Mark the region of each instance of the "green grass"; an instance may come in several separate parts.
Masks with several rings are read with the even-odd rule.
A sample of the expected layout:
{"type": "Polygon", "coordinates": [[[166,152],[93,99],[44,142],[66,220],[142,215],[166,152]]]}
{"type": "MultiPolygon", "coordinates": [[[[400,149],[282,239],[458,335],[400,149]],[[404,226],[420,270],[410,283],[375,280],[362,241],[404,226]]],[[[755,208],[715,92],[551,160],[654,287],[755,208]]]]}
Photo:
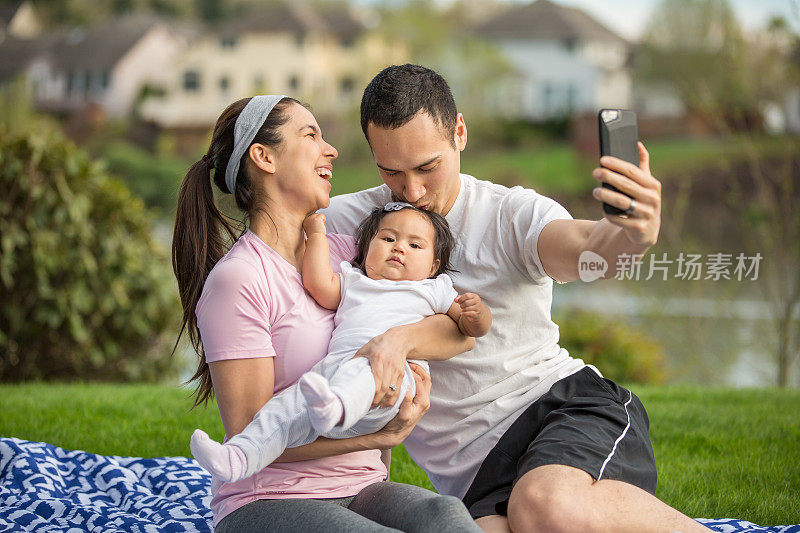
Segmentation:
{"type": "MultiPolygon", "coordinates": [[[[588,194],[598,183],[590,176],[591,170],[598,164],[597,157],[581,155],[567,142],[543,141],[531,146],[486,150],[471,145],[461,154],[461,168],[463,172],[509,186],[522,185],[549,195],[563,195],[588,194]]],[[[797,142],[778,137],[763,137],[753,138],[743,137],[726,142],[714,138],[692,139],[688,138],[655,140],[646,144],[651,157],[651,170],[656,177],[663,180],[691,177],[704,169],[722,165],[724,160],[730,161],[742,157],[744,143],[749,143],[760,153],[766,155],[780,155],[792,142],[796,146],[797,142]]],[[[366,161],[335,164],[332,195],[352,192],[379,185],[381,182],[373,162],[366,161]]]]}
{"type": "MultiPolygon", "coordinates": [[[[736,517],[765,525],[800,524],[800,391],[794,390],[633,386],[650,413],[652,439],[659,471],[658,497],[693,517],[736,517]]],[[[195,427],[203,427],[213,438],[222,439],[222,429],[215,406],[188,411],[187,391],[173,387],[156,385],[81,384],[67,385],[26,384],[0,386],[3,408],[0,412],[0,436],[48,442],[69,449],[80,449],[95,453],[145,457],[189,455],[188,438],[195,427]]],[[[424,474],[400,447],[393,454],[392,480],[430,487],[424,474]]]]}

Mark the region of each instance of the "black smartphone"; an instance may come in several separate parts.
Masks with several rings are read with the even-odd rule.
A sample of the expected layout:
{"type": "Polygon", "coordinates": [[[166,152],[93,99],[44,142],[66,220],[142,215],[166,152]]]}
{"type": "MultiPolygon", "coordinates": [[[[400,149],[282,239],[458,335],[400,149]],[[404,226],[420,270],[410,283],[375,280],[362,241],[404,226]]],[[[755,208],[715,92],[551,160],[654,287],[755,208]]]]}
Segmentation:
{"type": "MultiPolygon", "coordinates": [[[[625,109],[601,109],[598,115],[600,150],[600,156],[613,156],[638,166],[639,162],[637,117],[634,111],[625,109]]],[[[618,215],[625,212],[604,202],[603,207],[605,213],[618,215]]],[[[615,187],[604,182],[602,186],[625,195],[615,187]]]]}

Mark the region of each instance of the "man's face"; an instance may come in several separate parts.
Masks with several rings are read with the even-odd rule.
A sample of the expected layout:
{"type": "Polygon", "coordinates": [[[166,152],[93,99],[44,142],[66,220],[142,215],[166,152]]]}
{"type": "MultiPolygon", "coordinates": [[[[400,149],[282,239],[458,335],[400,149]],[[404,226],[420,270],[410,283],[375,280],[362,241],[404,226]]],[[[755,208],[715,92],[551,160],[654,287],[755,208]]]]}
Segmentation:
{"type": "Polygon", "coordinates": [[[445,132],[429,114],[421,111],[407,123],[395,129],[385,129],[370,123],[367,128],[367,136],[382,179],[391,190],[397,201],[404,201],[422,209],[431,210],[444,216],[449,211],[458,195],[460,184],[460,153],[466,145],[467,133],[462,114],[458,115],[454,138],[450,139],[445,132]]]}

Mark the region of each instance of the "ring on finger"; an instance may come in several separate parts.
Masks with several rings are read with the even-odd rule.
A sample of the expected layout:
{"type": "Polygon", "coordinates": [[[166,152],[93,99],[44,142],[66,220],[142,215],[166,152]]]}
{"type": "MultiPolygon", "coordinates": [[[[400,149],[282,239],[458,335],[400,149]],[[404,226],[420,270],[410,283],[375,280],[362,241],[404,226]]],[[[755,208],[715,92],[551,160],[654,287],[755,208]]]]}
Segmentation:
{"type": "Polygon", "coordinates": [[[390,384],[388,388],[394,392],[397,391],[397,387],[393,384],[390,384]]]}
{"type": "Polygon", "coordinates": [[[629,216],[633,216],[635,208],[636,208],[636,203],[635,199],[631,199],[631,202],[629,206],[624,212],[625,214],[629,216]]]}

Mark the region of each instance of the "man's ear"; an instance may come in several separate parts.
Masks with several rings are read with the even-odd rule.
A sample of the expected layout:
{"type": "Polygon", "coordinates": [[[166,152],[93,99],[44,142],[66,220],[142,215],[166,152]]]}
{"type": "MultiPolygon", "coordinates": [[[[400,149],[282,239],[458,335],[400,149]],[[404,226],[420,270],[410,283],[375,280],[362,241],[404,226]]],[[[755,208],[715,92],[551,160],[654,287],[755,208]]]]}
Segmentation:
{"type": "Polygon", "coordinates": [[[248,152],[249,157],[252,163],[261,170],[273,174],[276,170],[276,154],[273,148],[259,143],[255,143],[249,147],[248,152]]]}
{"type": "Polygon", "coordinates": [[[467,129],[463,115],[460,113],[458,113],[456,123],[454,135],[454,139],[456,147],[459,151],[463,151],[465,149],[467,142],[467,129]]]}
{"type": "Polygon", "coordinates": [[[441,263],[439,259],[434,259],[433,264],[429,277],[432,277],[438,270],[441,263]]]}

